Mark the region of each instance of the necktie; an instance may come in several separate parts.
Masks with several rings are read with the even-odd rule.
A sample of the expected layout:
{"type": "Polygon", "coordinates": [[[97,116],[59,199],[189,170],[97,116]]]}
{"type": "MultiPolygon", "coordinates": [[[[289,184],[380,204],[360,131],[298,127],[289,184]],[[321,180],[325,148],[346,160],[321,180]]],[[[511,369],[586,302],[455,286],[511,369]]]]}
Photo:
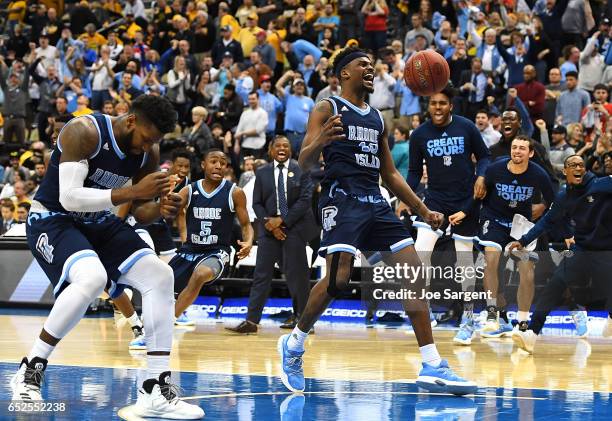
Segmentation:
{"type": "Polygon", "coordinates": [[[285,183],[283,175],[283,169],[286,167],[282,163],[277,166],[278,170],[279,169],[277,185],[278,200],[279,210],[282,218],[286,217],[288,213],[288,208],[287,199],[285,193],[285,183]]]}
{"type": "Polygon", "coordinates": [[[473,84],[475,88],[470,94],[470,100],[468,100],[472,103],[475,103],[477,99],[477,75],[475,74],[473,74],[472,81],[472,86],[473,84]]]}

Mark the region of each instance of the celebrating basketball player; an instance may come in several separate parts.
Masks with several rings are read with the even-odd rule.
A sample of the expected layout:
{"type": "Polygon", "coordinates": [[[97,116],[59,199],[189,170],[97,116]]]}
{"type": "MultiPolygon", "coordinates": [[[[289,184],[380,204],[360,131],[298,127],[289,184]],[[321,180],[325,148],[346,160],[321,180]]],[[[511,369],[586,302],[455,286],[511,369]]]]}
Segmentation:
{"type": "MultiPolygon", "coordinates": [[[[485,187],[488,193],[485,197],[480,213],[480,231],[476,240],[484,250],[486,263],[484,274],[484,289],[490,293],[487,299],[488,312],[496,317],[488,320],[480,335],[484,337],[499,337],[512,333],[512,325],[500,321],[497,308],[498,280],[498,269],[502,251],[512,240],[510,233],[515,215],[520,214],[528,220],[532,220],[532,202],[536,193],[541,192],[547,204],[552,202],[554,196],[553,187],[547,174],[544,169],[530,160],[534,153],[533,140],[525,136],[519,135],[511,142],[511,158],[500,158],[488,167],[485,174],[485,187]]],[[[526,323],[534,293],[534,271],[533,261],[521,260],[518,264],[520,283],[517,293],[519,316],[519,322],[526,323]]],[[[463,324],[453,341],[465,345],[470,345],[474,328],[473,321],[463,324]]],[[[448,217],[451,224],[458,226],[466,216],[463,211],[448,217]]]]}
{"type": "MultiPolygon", "coordinates": [[[[426,265],[430,265],[430,257],[437,241],[448,230],[454,240],[457,257],[457,266],[464,268],[473,267],[472,247],[474,237],[478,231],[478,210],[469,208],[477,206],[472,198],[481,199],[485,194],[484,174],[489,162],[489,152],[477,127],[470,120],[452,113],[453,89],[447,86],[442,92],[434,94],[430,97],[428,110],[431,118],[414,130],[410,137],[410,149],[408,183],[413,190],[418,186],[422,176],[424,161],[427,168],[428,180],[424,201],[429,208],[448,216],[463,210],[468,216],[459,225],[444,225],[438,230],[433,229],[424,221],[420,219],[413,224],[417,227],[417,237],[415,248],[426,265]],[[475,169],[472,159],[473,154],[477,161],[475,169]]],[[[472,324],[473,301],[464,302],[462,325],[472,324]]],[[[467,277],[462,285],[464,291],[474,291],[475,277],[467,277]]]]}
{"type": "Polygon", "coordinates": [[[144,95],[133,101],[131,112],[118,117],[96,114],[73,119],[62,129],[45,177],[34,199],[26,227],[28,244],[37,261],[53,284],[56,301],[33,348],[23,360],[11,383],[14,400],[42,400],[40,387],[49,356],[57,344],[81,319],[89,305],[104,289],[108,279],[117,279],[118,283],[132,286],[141,293],[147,345],[147,378],[139,389],[134,414],[167,418],[200,419],[204,414],[202,409],[178,399],[170,382],[169,358],[172,345],[173,301],[173,276],[170,267],[162,262],[132,228],[110,212],[111,207],[134,200],[133,215],[141,222],[150,222],[162,216],[173,217],[178,210],[180,196],[170,193],[171,184],[167,173],[157,172],[159,157],[158,143],[164,134],[173,131],[178,117],[171,104],[166,98],[144,95]],[[158,203],[149,200],[160,195],[164,198],[158,203]],[[133,186],[123,187],[129,179],[133,179],[133,186]]]}
{"type": "MultiPolygon", "coordinates": [[[[277,344],[282,366],[281,378],[286,387],[295,392],[304,391],[305,385],[302,364],[305,340],[312,326],[335,297],[348,287],[354,260],[357,250],[386,252],[392,257],[384,259],[387,264],[407,264],[417,266],[421,264],[414,248],[414,243],[407,230],[397,218],[381,193],[378,182],[380,177],[391,190],[436,229],[441,225],[444,216],[430,210],[420,201],[394,166],[387,142],[387,134],[380,112],[370,107],[364,100],[373,90],[374,69],[369,57],[360,49],[349,47],[339,52],[334,61],[333,70],[340,80],[343,95],[320,101],[310,115],[307,132],[299,159],[300,165],[307,171],[317,164],[321,152],[325,161],[325,170],[319,207],[324,229],[320,253],[326,256],[327,274],[311,291],[306,307],[296,327],[291,334],[280,337],[277,344]]],[[[476,384],[463,379],[454,374],[439,354],[434,343],[426,302],[421,300],[405,300],[404,307],[412,322],[423,360],[423,367],[417,380],[418,385],[428,390],[458,394],[474,393],[476,384]]],[[[414,288],[424,287],[422,278],[415,280],[414,288]]]]}

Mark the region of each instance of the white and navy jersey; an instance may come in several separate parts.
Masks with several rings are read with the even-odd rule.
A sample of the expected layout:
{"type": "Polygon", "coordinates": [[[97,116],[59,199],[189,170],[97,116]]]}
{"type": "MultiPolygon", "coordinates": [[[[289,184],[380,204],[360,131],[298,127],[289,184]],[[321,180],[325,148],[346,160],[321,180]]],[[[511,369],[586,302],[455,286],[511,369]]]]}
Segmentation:
{"type": "Polygon", "coordinates": [[[473,195],[473,188],[476,176],[475,166],[472,161],[472,153],[478,161],[478,174],[483,175],[489,160],[490,153],[477,127],[470,120],[453,114],[451,122],[446,127],[437,127],[429,120],[419,126],[410,136],[408,185],[414,190],[418,187],[423,171],[423,162],[427,167],[428,180],[426,194],[426,203],[428,198],[449,202],[465,200],[473,195]]]}
{"type": "Polygon", "coordinates": [[[361,109],[341,97],[334,96],[325,99],[332,104],[334,115],[341,114],[341,119],[346,139],[333,141],[322,150],[325,163],[325,170],[323,184],[328,188],[334,184],[348,193],[362,195],[380,195],[379,182],[380,170],[379,145],[383,138],[384,124],[382,117],[379,111],[367,105],[367,109],[361,109]]]}
{"type": "Polygon", "coordinates": [[[481,211],[481,219],[494,220],[499,223],[509,226],[513,220],[514,214],[521,214],[529,220],[532,220],[532,205],[535,192],[540,191],[547,204],[551,204],[554,198],[553,187],[545,170],[534,162],[529,162],[527,170],[521,174],[512,174],[508,168],[509,158],[501,158],[490,165],[485,174],[485,182],[487,186],[487,194],[483,200],[483,205],[481,211]]]}
{"type": "MultiPolygon", "coordinates": [[[[91,119],[99,134],[98,146],[92,155],[87,159],[89,168],[87,176],[84,182],[84,187],[100,189],[115,189],[123,186],[145,165],[147,158],[147,153],[137,155],[127,154],[121,151],[113,134],[110,115],[95,114],[78,117],[91,119]]],[[[63,213],[72,215],[80,219],[93,220],[110,213],[110,209],[99,212],[69,212],[64,209],[59,200],[59,166],[62,149],[61,144],[62,132],[60,132],[55,149],[52,154],[46,174],[34,198],[50,211],[63,213]]]]}
{"type": "Polygon", "coordinates": [[[213,192],[207,193],[204,189],[202,179],[188,185],[188,203],[186,209],[186,218],[187,240],[180,251],[192,253],[201,253],[211,250],[223,250],[229,253],[230,249],[232,230],[235,211],[232,194],[237,185],[224,179],[213,192]]]}

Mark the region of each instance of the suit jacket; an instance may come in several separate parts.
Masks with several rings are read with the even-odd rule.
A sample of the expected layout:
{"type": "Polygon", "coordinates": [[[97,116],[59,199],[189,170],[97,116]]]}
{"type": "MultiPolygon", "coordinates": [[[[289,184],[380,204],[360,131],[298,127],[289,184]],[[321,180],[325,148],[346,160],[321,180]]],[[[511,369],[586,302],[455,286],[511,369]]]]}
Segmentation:
{"type": "MultiPolygon", "coordinates": [[[[309,173],[302,171],[297,162],[291,158],[288,165],[287,184],[287,200],[289,211],[284,223],[288,230],[298,232],[304,241],[312,240],[318,233],[318,228],[315,222],[311,206],[312,197],[314,186],[309,173]]],[[[259,226],[259,236],[265,235],[272,236],[264,227],[266,218],[277,216],[277,199],[274,175],[274,163],[270,163],[256,170],[256,176],[253,195],[253,207],[259,226]]]]}
{"type": "MultiPolygon", "coordinates": [[[[473,74],[471,70],[464,70],[461,74],[458,86],[459,90],[465,83],[472,83],[473,74]]],[[[484,95],[481,102],[486,101],[487,96],[493,95],[492,89],[487,82],[484,89],[484,95]]],[[[472,91],[467,91],[461,90],[460,92],[463,97],[469,100],[472,91]]],[[[482,71],[483,76],[486,78],[488,77],[482,71]]]]}

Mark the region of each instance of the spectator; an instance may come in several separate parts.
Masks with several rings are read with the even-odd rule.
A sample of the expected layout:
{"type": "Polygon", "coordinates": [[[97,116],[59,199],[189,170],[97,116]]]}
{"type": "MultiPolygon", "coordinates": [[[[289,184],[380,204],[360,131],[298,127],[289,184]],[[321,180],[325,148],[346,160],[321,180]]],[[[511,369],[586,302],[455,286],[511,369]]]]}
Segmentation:
{"type": "Polygon", "coordinates": [[[471,69],[471,59],[468,57],[467,52],[466,43],[464,39],[457,39],[453,50],[450,57],[447,60],[450,69],[451,77],[451,81],[454,86],[459,86],[461,76],[464,71],[471,69]]]}
{"type": "Polygon", "coordinates": [[[98,51],[99,48],[107,43],[106,38],[98,32],[96,32],[96,26],[92,23],[90,23],[85,26],[85,33],[81,34],[78,39],[84,43],[86,48],[91,50],[98,51]]]}
{"type": "Polygon", "coordinates": [[[123,89],[123,75],[126,71],[132,74],[132,85],[139,88],[142,86],[143,82],[139,75],[140,67],[136,58],[128,61],[125,67],[125,70],[115,73],[113,84],[113,88],[116,90],[120,90],[123,89]]]}
{"type": "Polygon", "coordinates": [[[305,16],[305,9],[300,7],[296,11],[291,18],[291,22],[289,26],[289,32],[287,35],[286,40],[291,43],[300,40],[304,40],[310,43],[315,43],[317,36],[311,23],[307,22],[305,16]]]}
{"type": "Polygon", "coordinates": [[[266,138],[271,139],[274,135],[276,131],[277,121],[278,116],[283,110],[282,102],[271,92],[272,83],[270,75],[263,75],[260,79],[260,89],[257,91],[259,95],[259,106],[266,111],[268,119],[268,125],[266,129],[266,138]]]}
{"type": "Polygon", "coordinates": [[[216,143],[213,138],[212,134],[206,123],[208,116],[208,111],[205,107],[197,106],[191,110],[191,115],[193,123],[193,126],[185,131],[185,140],[187,141],[188,145],[192,147],[196,157],[203,158],[209,149],[217,147],[216,143]]]}
{"type": "Polygon", "coordinates": [[[277,59],[275,49],[268,43],[267,38],[267,32],[263,30],[256,34],[257,45],[253,49],[253,51],[259,53],[260,57],[262,63],[269,67],[272,72],[275,68],[277,59]]]}
{"type": "Polygon", "coordinates": [[[22,203],[31,203],[31,199],[28,198],[25,183],[25,181],[18,180],[14,183],[13,188],[13,195],[11,199],[16,206],[18,206],[22,203]]]}
{"type": "Polygon", "coordinates": [[[528,109],[531,120],[535,123],[535,121],[543,118],[545,109],[546,87],[536,80],[536,68],[532,65],[526,65],[523,70],[523,76],[524,82],[517,85],[516,87],[518,96],[528,109]]]}
{"type": "Polygon", "coordinates": [[[26,55],[29,49],[29,42],[28,38],[24,35],[23,31],[23,27],[20,23],[14,27],[14,34],[5,42],[6,50],[9,51],[13,51],[16,58],[21,59],[26,55]]]}
{"type": "Polygon", "coordinates": [[[550,161],[555,174],[560,179],[564,179],[563,171],[566,158],[575,154],[575,150],[566,142],[567,132],[565,127],[560,125],[555,126],[552,130],[552,146],[549,137],[545,121],[541,119],[535,122],[536,127],[540,130],[540,139],[547,152],[550,161]]]}
{"type": "Polygon", "coordinates": [[[29,69],[29,74],[39,86],[40,98],[38,105],[38,111],[37,126],[39,135],[39,139],[48,144],[50,140],[45,131],[48,124],[48,119],[54,111],[56,94],[63,85],[60,81],[57,75],[57,71],[54,65],[46,66],[46,77],[42,77],[37,73],[36,69],[43,57],[38,57],[31,65],[29,69]]]}
{"type": "Polygon", "coordinates": [[[326,72],[326,79],[328,86],[324,88],[318,93],[316,97],[315,102],[316,103],[323,99],[328,98],[332,96],[337,96],[341,95],[341,89],[337,75],[332,71],[334,69],[328,68],[326,72]]]}
{"type": "Polygon", "coordinates": [[[26,125],[25,121],[27,110],[27,103],[29,99],[28,89],[29,83],[29,76],[27,71],[20,75],[16,70],[16,65],[9,70],[4,60],[3,56],[0,55],[0,84],[4,97],[3,111],[4,125],[4,131],[3,142],[12,142],[14,137],[17,143],[21,144],[25,144],[25,133],[26,125]]]}
{"type": "MultiPolygon", "coordinates": [[[[231,30],[230,32],[233,38],[238,42],[239,36],[241,30],[241,26],[231,13],[231,9],[226,2],[219,2],[219,22],[218,27],[222,28],[230,26],[231,30]]],[[[236,56],[235,58],[236,61],[241,61],[236,56]]]]}
{"type": "Polygon", "coordinates": [[[566,45],[563,49],[563,55],[564,61],[560,68],[562,77],[561,80],[565,82],[566,80],[566,76],[568,72],[577,72],[580,59],[580,50],[574,45],[566,45]]]}
{"type": "Polygon", "coordinates": [[[16,180],[16,176],[23,180],[27,180],[29,172],[27,168],[20,165],[19,160],[19,156],[18,152],[11,152],[9,155],[9,167],[6,168],[4,172],[4,177],[2,181],[2,185],[14,185],[16,180]]]}
{"type": "Polygon", "coordinates": [[[507,82],[507,87],[514,87],[523,82],[523,71],[526,64],[526,50],[524,44],[521,43],[515,47],[513,53],[511,53],[504,47],[499,39],[497,39],[496,44],[498,51],[506,63],[508,75],[507,82]]]}
{"type": "Polygon", "coordinates": [[[221,124],[224,133],[235,128],[237,125],[244,107],[243,102],[239,95],[236,94],[236,87],[232,84],[228,84],[224,86],[223,96],[220,100],[219,109],[215,114],[215,120],[221,124]]]}
{"type": "Polygon", "coordinates": [[[394,141],[394,145],[391,151],[395,167],[397,168],[404,179],[407,179],[408,174],[409,154],[409,144],[408,140],[409,136],[409,130],[405,126],[397,125],[394,130],[393,137],[394,141]]]}
{"type": "Polygon", "coordinates": [[[247,22],[245,27],[241,29],[239,34],[238,39],[241,45],[243,54],[245,57],[249,55],[253,49],[257,44],[257,40],[256,35],[260,32],[264,30],[257,26],[258,20],[258,16],[256,13],[252,13],[247,16],[247,22]]]}
{"type": "Polygon", "coordinates": [[[27,220],[28,214],[31,207],[31,203],[27,202],[22,202],[17,205],[15,223],[25,223],[27,220]]]}
{"type": "Polygon", "coordinates": [[[595,86],[601,81],[605,67],[604,56],[598,52],[598,42],[599,32],[595,32],[588,41],[584,49],[580,55],[580,65],[578,78],[579,80],[579,88],[583,89],[592,94],[595,86]]]}
{"type": "Polygon", "coordinates": [[[236,156],[242,156],[251,155],[257,158],[263,157],[266,140],[266,132],[268,125],[268,115],[266,111],[259,106],[259,95],[255,90],[248,95],[248,108],[242,112],[235,134],[234,152],[236,156]]]}
{"type": "Polygon", "coordinates": [[[482,109],[476,113],[475,119],[475,123],[478,128],[483,139],[487,147],[489,148],[498,142],[502,136],[501,133],[494,129],[489,120],[489,116],[486,110],[482,109]]]}
{"type": "Polygon", "coordinates": [[[459,83],[461,93],[463,101],[463,111],[462,115],[471,120],[475,118],[477,111],[486,106],[486,98],[492,94],[486,74],[482,70],[482,61],[476,56],[472,61],[470,70],[463,71],[459,83]]]}
{"type": "Polygon", "coordinates": [[[340,45],[345,45],[348,40],[353,39],[358,39],[361,34],[360,20],[357,13],[358,2],[354,0],[338,0],[338,13],[340,17],[340,21],[337,39],[340,45]]]}
{"type": "Polygon", "coordinates": [[[201,106],[207,108],[213,108],[218,104],[219,98],[218,92],[219,92],[218,82],[212,80],[210,70],[203,70],[200,75],[199,79],[197,83],[195,103],[196,106],[201,106]]]}
{"type": "Polygon", "coordinates": [[[557,101],[562,91],[566,89],[566,83],[561,81],[561,73],[559,68],[555,67],[550,69],[549,74],[549,83],[546,87],[545,94],[545,109],[544,120],[549,127],[554,125],[557,101]]]}
{"type": "Polygon", "coordinates": [[[297,74],[292,71],[287,71],[276,85],[277,94],[283,102],[285,110],[285,115],[284,126],[285,134],[291,143],[291,149],[296,156],[298,155],[305,135],[308,119],[310,112],[314,108],[314,104],[313,100],[305,95],[306,87],[304,80],[296,77],[297,74]],[[284,86],[290,78],[292,79],[291,88],[284,86]]]}
{"type": "Polygon", "coordinates": [[[589,0],[569,0],[561,19],[561,27],[563,31],[563,37],[562,39],[564,44],[574,44],[581,47],[583,42],[582,34],[588,33],[595,25],[590,5],[589,0]]]}
{"type": "Polygon", "coordinates": [[[593,140],[595,137],[607,132],[607,124],[609,119],[612,114],[612,104],[608,103],[608,97],[609,91],[607,86],[602,84],[597,84],[594,88],[594,102],[582,110],[582,117],[581,122],[584,128],[587,129],[589,139],[593,140]]]}
{"type": "Polygon", "coordinates": [[[35,181],[37,185],[41,185],[40,184],[46,173],[46,167],[43,161],[35,164],[34,173],[31,178],[35,181]]]}
{"type": "Polygon", "coordinates": [[[415,43],[417,35],[423,35],[426,39],[428,45],[432,43],[434,39],[434,35],[432,31],[427,28],[423,26],[423,19],[421,15],[417,13],[413,13],[411,19],[412,25],[412,29],[406,34],[404,42],[404,47],[406,54],[410,53],[414,43],[415,43]]]}
{"type": "Polygon", "coordinates": [[[17,221],[15,219],[15,213],[16,208],[13,202],[9,199],[3,199],[0,205],[0,215],[2,218],[2,225],[0,228],[0,235],[4,235],[17,221]]]}
{"type": "Polygon", "coordinates": [[[112,115],[114,114],[114,107],[113,102],[109,100],[110,101],[105,101],[102,108],[102,112],[103,114],[112,115]]]}
{"type": "Polygon", "coordinates": [[[236,92],[242,101],[244,106],[246,106],[248,102],[248,97],[249,93],[253,91],[255,84],[253,79],[250,74],[247,68],[246,70],[247,64],[245,63],[236,63],[232,65],[231,71],[232,70],[231,74],[236,88],[236,92]]]}
{"type": "MultiPolygon", "coordinates": [[[[155,94],[166,95],[166,88],[158,79],[158,72],[157,67],[153,67],[151,71],[147,71],[140,90],[145,94],[155,94]]],[[[132,78],[132,86],[133,82],[134,75],[132,78]]]]}
{"type": "Polygon", "coordinates": [[[324,29],[328,28],[332,30],[334,34],[334,37],[337,37],[337,31],[340,24],[340,17],[334,14],[333,6],[331,2],[327,2],[324,7],[324,12],[322,16],[318,17],[313,26],[313,28],[317,36],[317,45],[322,41],[323,37],[323,33],[324,29]]]}
{"type": "Polygon", "coordinates": [[[113,69],[117,63],[116,61],[110,58],[110,48],[107,46],[103,46],[100,50],[100,57],[95,64],[91,67],[92,87],[92,105],[93,109],[100,110],[104,102],[111,99],[109,89],[111,89],[113,85],[113,78],[115,75],[113,69]]]}
{"type": "Polygon", "coordinates": [[[388,73],[388,65],[379,63],[375,66],[374,89],[373,93],[370,94],[369,105],[379,110],[383,118],[385,127],[391,132],[393,125],[395,102],[395,88],[396,82],[395,78],[388,73]]]}
{"type": "Polygon", "coordinates": [[[127,0],[124,7],[123,12],[125,16],[132,15],[136,18],[140,18],[146,20],[145,8],[142,0],[127,0]]]}
{"type": "Polygon", "coordinates": [[[557,123],[566,126],[571,123],[575,123],[581,121],[581,113],[584,108],[591,103],[589,94],[585,91],[577,87],[578,83],[578,76],[577,72],[571,71],[566,74],[566,82],[567,90],[563,91],[559,97],[556,108],[556,115],[555,119],[557,123]]]}
{"type": "Polygon", "coordinates": [[[244,0],[237,10],[235,16],[238,20],[241,26],[246,26],[247,22],[247,17],[252,14],[257,12],[257,6],[253,5],[253,0],[244,0]]]}
{"type": "Polygon", "coordinates": [[[95,111],[90,108],[89,107],[89,98],[83,95],[80,95],[77,99],[77,108],[73,114],[76,117],[93,114],[94,112],[95,111]]]}
{"type": "Polygon", "coordinates": [[[547,33],[543,29],[542,20],[537,16],[532,16],[532,25],[533,29],[528,29],[528,33],[531,32],[528,37],[529,45],[527,56],[527,61],[532,64],[533,64],[536,70],[537,80],[541,83],[545,82],[547,67],[556,65],[554,58],[556,57],[553,51],[554,49],[552,42],[547,33]]]}
{"type": "Polygon", "coordinates": [[[55,61],[57,57],[58,53],[56,46],[50,45],[50,41],[48,35],[44,33],[42,33],[39,38],[39,47],[35,48],[36,58],[40,58],[43,60],[41,62],[44,68],[49,67],[47,66],[55,65],[55,61]]]}
{"type": "Polygon", "coordinates": [[[220,32],[221,38],[214,43],[211,54],[213,61],[215,67],[219,67],[225,54],[229,53],[231,58],[236,62],[243,62],[243,51],[239,42],[232,37],[232,27],[228,25],[221,27],[220,32]]]}
{"type": "Polygon", "coordinates": [[[187,40],[177,40],[175,39],[171,41],[172,47],[165,51],[160,59],[160,64],[164,72],[168,72],[174,65],[176,56],[184,57],[186,69],[188,69],[192,79],[198,74],[198,67],[196,59],[190,52],[190,42],[187,40]]]}
{"type": "Polygon", "coordinates": [[[589,144],[585,141],[583,126],[579,123],[572,123],[567,126],[568,141],[567,141],[569,145],[573,147],[577,154],[582,155],[593,145],[589,144]]]}
{"type": "Polygon", "coordinates": [[[369,49],[372,51],[377,52],[387,45],[387,23],[389,12],[389,8],[385,0],[366,0],[361,9],[361,12],[365,15],[364,24],[365,37],[364,38],[364,47],[369,49]]]}
{"type": "Polygon", "coordinates": [[[250,53],[250,66],[248,69],[248,73],[253,81],[253,85],[254,89],[259,89],[259,82],[260,78],[264,75],[272,76],[273,72],[273,69],[264,63],[262,61],[262,57],[260,51],[254,50],[250,53]]]}
{"type": "Polygon", "coordinates": [[[489,74],[498,71],[504,62],[497,45],[497,35],[494,29],[490,28],[484,31],[484,44],[476,32],[472,32],[472,41],[477,49],[476,56],[482,60],[482,70],[489,74]]]}
{"type": "Polygon", "coordinates": [[[188,110],[190,105],[190,100],[188,96],[188,93],[191,88],[191,75],[186,65],[186,61],[184,56],[179,55],[174,58],[174,67],[168,73],[168,87],[167,96],[173,105],[178,114],[178,121],[181,127],[185,127],[187,123],[186,119],[188,114],[188,110]]]}
{"type": "Polygon", "coordinates": [[[419,116],[421,112],[421,108],[418,96],[414,94],[406,84],[404,78],[398,75],[395,87],[395,93],[401,97],[399,113],[399,124],[405,127],[410,127],[412,119],[416,116],[419,116]]]}

